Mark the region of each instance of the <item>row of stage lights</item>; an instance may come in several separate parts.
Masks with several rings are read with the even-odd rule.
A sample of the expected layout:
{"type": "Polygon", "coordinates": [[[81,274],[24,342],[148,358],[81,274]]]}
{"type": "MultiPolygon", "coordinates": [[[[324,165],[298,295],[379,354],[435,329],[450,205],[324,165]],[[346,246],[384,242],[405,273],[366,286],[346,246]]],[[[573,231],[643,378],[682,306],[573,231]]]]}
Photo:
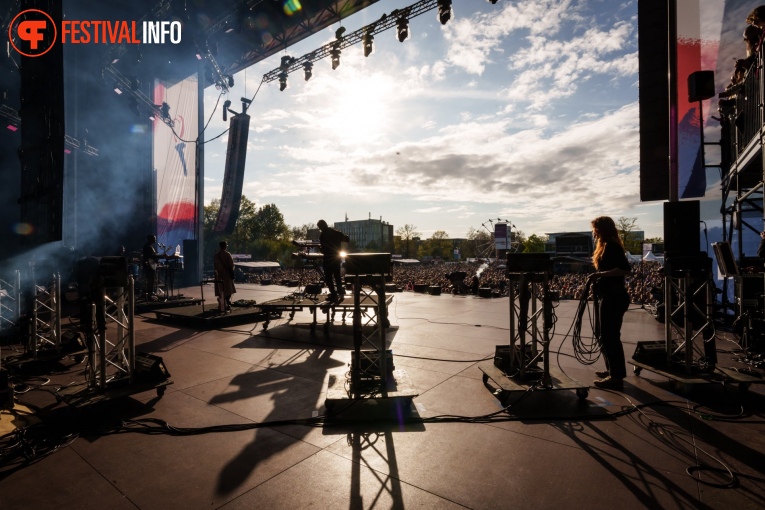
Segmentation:
{"type": "MultiPolygon", "coordinates": [[[[341,26],[335,33],[335,41],[298,59],[288,56],[282,56],[279,68],[264,75],[263,81],[268,82],[278,79],[281,92],[287,88],[287,79],[293,65],[299,61],[303,61],[301,65],[306,82],[312,77],[314,61],[318,60],[328,55],[331,59],[331,65],[333,70],[340,66],[341,47],[347,39],[352,39],[358,32],[362,32],[357,42],[361,42],[363,49],[364,56],[367,57],[374,52],[374,33],[380,32],[392,27],[393,25],[384,27],[378,30],[378,24],[387,23],[388,15],[384,14],[381,19],[353,33],[350,38],[344,36],[346,29],[341,26]],[[326,55],[322,54],[327,48],[326,55]]],[[[443,26],[453,17],[452,0],[436,0],[435,5],[430,5],[434,0],[422,0],[417,3],[403,9],[397,9],[391,12],[390,18],[395,19],[396,35],[399,42],[403,42],[410,37],[409,23],[410,18],[437,7],[437,19],[443,26]]],[[[486,0],[492,4],[496,4],[497,0],[486,0]]]]}

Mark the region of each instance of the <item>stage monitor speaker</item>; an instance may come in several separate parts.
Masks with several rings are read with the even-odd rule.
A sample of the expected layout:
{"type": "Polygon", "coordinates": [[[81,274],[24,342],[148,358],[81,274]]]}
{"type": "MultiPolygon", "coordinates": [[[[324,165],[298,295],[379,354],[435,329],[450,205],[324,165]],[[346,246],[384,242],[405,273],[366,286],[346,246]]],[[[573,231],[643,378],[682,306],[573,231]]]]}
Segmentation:
{"type": "Polygon", "coordinates": [[[165,366],[161,357],[143,352],[138,352],[135,357],[135,369],[136,379],[140,382],[161,382],[166,381],[171,375],[165,366]]]}
{"type": "Polygon", "coordinates": [[[386,275],[391,274],[391,255],[388,253],[357,253],[346,255],[345,262],[345,271],[347,276],[386,275]]]}
{"type": "Polygon", "coordinates": [[[691,73],[688,77],[688,101],[692,103],[712,98],[716,95],[714,79],[714,71],[698,71],[691,73]]]}
{"type": "Polygon", "coordinates": [[[217,218],[212,231],[217,234],[227,235],[233,232],[239,213],[241,202],[250,118],[248,114],[238,114],[230,119],[229,135],[223,183],[223,189],[217,218]]]}
{"type": "Polygon", "coordinates": [[[201,276],[199,273],[199,263],[198,240],[187,240],[189,239],[183,241],[183,247],[182,245],[184,261],[183,267],[184,283],[187,286],[193,286],[198,285],[201,280],[201,276]]]}
{"type": "Polygon", "coordinates": [[[664,234],[665,254],[684,255],[697,255],[700,250],[700,205],[698,200],[671,202],[664,202],[664,234]]]}
{"type": "Polygon", "coordinates": [[[638,341],[633,357],[635,361],[656,367],[666,366],[667,360],[666,341],[638,341]]]}

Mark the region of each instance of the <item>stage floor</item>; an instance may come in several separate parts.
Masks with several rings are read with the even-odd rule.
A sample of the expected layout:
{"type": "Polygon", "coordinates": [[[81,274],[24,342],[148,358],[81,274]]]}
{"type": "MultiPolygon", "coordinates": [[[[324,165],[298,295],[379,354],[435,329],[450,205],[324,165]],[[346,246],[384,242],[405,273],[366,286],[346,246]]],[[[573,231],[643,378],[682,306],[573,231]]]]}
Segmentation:
{"type": "MultiPolygon", "coordinates": [[[[494,356],[495,345],[509,343],[507,298],[393,293],[386,339],[397,370],[404,370],[418,392],[410,412],[417,422],[360,420],[315,427],[308,424],[275,425],[186,436],[130,433],[82,436],[58,451],[22,469],[0,471],[0,509],[72,509],[320,509],[415,508],[534,509],[575,508],[752,509],[765,507],[765,392],[762,384],[752,384],[747,393],[722,383],[679,386],[645,369],[637,376],[630,370],[622,393],[591,388],[583,400],[572,390],[515,392],[504,402],[511,405],[503,421],[482,418],[455,420],[441,416],[482,417],[502,410],[500,400],[484,385],[479,365],[494,356]]],[[[152,390],[83,411],[58,403],[50,392],[32,390],[17,397],[37,417],[71,418],[82,412],[82,423],[152,418],[187,428],[260,423],[321,416],[330,374],[341,373],[351,360],[352,319],[326,330],[310,328],[313,317],[307,309],[272,321],[267,329],[250,324],[205,331],[167,324],[149,315],[136,318],[136,348],[162,357],[173,381],[161,398],[152,390]]],[[[573,358],[570,338],[564,338],[574,319],[577,302],[565,301],[558,306],[551,364],[575,380],[590,385],[603,361],[583,367],[573,358]]],[[[634,304],[625,316],[623,335],[626,358],[630,359],[638,341],[663,339],[663,326],[634,304]]],[[[289,294],[294,288],[241,284],[235,297],[263,303],[289,294]]],[[[84,365],[67,358],[57,364],[48,386],[82,382],[84,365]]],[[[720,365],[745,368],[723,353],[720,365]]],[[[737,345],[722,339],[717,348],[728,351],[737,345]]],[[[186,296],[199,297],[199,287],[182,289],[186,296]]],[[[19,411],[15,424],[23,424],[25,412],[19,411]]],[[[6,424],[12,417],[5,411],[0,416],[6,424]]]]}

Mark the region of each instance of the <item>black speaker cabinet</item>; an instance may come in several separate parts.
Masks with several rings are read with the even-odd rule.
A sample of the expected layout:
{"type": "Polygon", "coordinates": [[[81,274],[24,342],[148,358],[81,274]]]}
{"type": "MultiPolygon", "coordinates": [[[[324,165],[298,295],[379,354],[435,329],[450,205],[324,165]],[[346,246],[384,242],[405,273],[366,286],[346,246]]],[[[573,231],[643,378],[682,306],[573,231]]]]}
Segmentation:
{"type": "Polygon", "coordinates": [[[688,102],[696,102],[711,98],[716,95],[713,71],[698,71],[691,73],[688,77],[688,102]]]}
{"type": "Polygon", "coordinates": [[[198,240],[183,240],[183,267],[184,281],[185,285],[190,286],[198,285],[202,275],[199,274],[199,263],[198,240]]]}
{"type": "Polygon", "coordinates": [[[514,273],[523,273],[528,272],[552,274],[553,264],[549,254],[545,253],[507,253],[506,271],[507,275],[514,273]]]}
{"type": "Polygon", "coordinates": [[[664,202],[664,233],[665,253],[679,255],[685,254],[694,255],[698,254],[700,250],[700,208],[699,201],[664,202]]]}
{"type": "Polygon", "coordinates": [[[740,307],[739,311],[743,313],[744,311],[763,308],[763,296],[765,293],[765,273],[757,274],[745,274],[735,278],[735,292],[737,305],[740,307]]]}
{"type": "Polygon", "coordinates": [[[100,258],[99,269],[99,276],[102,277],[103,285],[106,287],[125,287],[127,284],[127,275],[128,275],[126,258],[118,256],[105,256],[100,258]]]}
{"type": "Polygon", "coordinates": [[[388,253],[356,253],[346,255],[345,262],[345,271],[347,276],[383,275],[387,275],[391,273],[391,255],[388,253]]]}

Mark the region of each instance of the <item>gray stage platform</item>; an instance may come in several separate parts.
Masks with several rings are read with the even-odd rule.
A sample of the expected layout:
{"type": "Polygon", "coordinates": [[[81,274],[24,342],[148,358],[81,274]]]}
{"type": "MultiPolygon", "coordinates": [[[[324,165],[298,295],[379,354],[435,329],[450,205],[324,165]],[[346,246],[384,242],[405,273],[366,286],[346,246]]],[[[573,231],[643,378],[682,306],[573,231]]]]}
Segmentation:
{"type": "MultiPolygon", "coordinates": [[[[127,418],[164,420],[176,427],[270,423],[265,427],[187,436],[114,434],[84,436],[26,468],[0,475],[0,508],[17,509],[273,509],[404,508],[539,509],[758,509],[765,506],[765,398],[761,384],[752,384],[746,392],[719,383],[695,386],[686,394],[673,389],[667,378],[647,371],[626,378],[624,393],[591,388],[585,400],[572,391],[516,391],[503,403],[483,384],[480,366],[508,336],[507,300],[400,293],[390,303],[387,342],[397,369],[405,370],[419,394],[399,420],[311,426],[309,422],[286,425],[275,421],[323,415],[329,375],[345,371],[353,344],[350,327],[331,327],[326,336],[311,333],[309,311],[272,321],[267,331],[252,325],[205,331],[139,318],[136,336],[139,349],[162,357],[174,380],[160,399],[153,390],[106,404],[83,417],[84,424],[127,418]]],[[[572,356],[571,342],[563,337],[575,314],[576,302],[562,302],[558,308],[552,364],[568,377],[589,385],[604,363],[583,367],[572,356]]],[[[622,334],[628,358],[638,341],[662,339],[663,327],[642,310],[633,308],[626,315],[622,334]]],[[[287,288],[240,285],[236,298],[266,302],[288,294],[287,288]]],[[[58,409],[53,394],[33,390],[19,396],[33,415],[58,409]]],[[[82,380],[82,366],[65,360],[46,387],[82,380]]],[[[14,417],[3,411],[0,424],[7,427],[26,422],[23,410],[14,417]]],[[[721,355],[725,367],[738,364],[729,354],[721,355]]],[[[719,349],[734,350],[735,344],[721,339],[719,349]]]]}

